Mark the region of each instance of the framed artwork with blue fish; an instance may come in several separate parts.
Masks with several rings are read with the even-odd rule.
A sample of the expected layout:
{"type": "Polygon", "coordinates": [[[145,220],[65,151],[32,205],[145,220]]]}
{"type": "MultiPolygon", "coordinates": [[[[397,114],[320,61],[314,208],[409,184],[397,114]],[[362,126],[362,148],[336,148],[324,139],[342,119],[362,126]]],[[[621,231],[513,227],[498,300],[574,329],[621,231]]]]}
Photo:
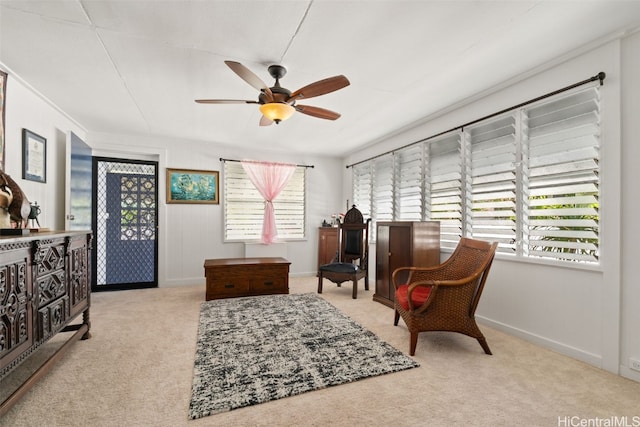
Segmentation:
{"type": "Polygon", "coordinates": [[[186,169],[174,169],[166,168],[166,203],[199,204],[219,204],[220,189],[219,172],[215,171],[186,169]]]}

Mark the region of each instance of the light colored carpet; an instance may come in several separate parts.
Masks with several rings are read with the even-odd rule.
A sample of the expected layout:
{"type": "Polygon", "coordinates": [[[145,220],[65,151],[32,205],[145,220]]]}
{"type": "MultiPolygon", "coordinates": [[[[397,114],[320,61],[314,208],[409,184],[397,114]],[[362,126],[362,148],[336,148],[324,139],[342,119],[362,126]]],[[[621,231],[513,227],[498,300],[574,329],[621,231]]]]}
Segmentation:
{"type": "MultiPolygon", "coordinates": [[[[419,338],[415,359],[421,367],[290,397],[190,421],[188,415],[200,305],[206,293],[203,285],[92,294],[92,339],[75,343],[65,356],[0,422],[4,426],[323,426],[381,425],[559,426],[559,417],[602,418],[640,416],[640,384],[539,347],[481,325],[494,356],[485,355],[475,339],[450,333],[424,333],[419,338]]],[[[358,300],[351,299],[351,286],[338,287],[326,281],[322,296],[379,337],[407,354],[410,337],[402,321],[394,328],[392,309],[372,301],[372,291],[360,291],[358,300]]],[[[291,278],[290,289],[292,293],[316,292],[316,277],[291,278]]]]}

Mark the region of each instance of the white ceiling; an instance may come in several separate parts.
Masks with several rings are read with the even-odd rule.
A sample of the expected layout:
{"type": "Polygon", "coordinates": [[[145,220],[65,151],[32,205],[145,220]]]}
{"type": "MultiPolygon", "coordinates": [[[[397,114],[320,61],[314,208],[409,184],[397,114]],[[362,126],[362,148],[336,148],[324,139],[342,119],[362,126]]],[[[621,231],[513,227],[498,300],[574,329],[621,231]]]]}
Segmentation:
{"type": "Polygon", "coordinates": [[[293,0],[289,1],[231,0],[72,0],[20,1],[0,0],[0,63],[29,84],[91,132],[158,136],[207,141],[256,148],[342,155],[485,90],[590,43],[640,26],[640,1],[515,1],[293,0]],[[223,98],[257,100],[258,92],[224,65],[224,60],[239,61],[271,86],[274,82],[265,69],[272,63],[284,64],[289,71],[280,83],[291,91],[323,78],[343,74],[352,82],[347,88],[300,103],[321,107],[343,114],[336,122],[298,114],[276,126],[260,127],[258,105],[204,105],[193,102],[200,98],[223,98]]]}

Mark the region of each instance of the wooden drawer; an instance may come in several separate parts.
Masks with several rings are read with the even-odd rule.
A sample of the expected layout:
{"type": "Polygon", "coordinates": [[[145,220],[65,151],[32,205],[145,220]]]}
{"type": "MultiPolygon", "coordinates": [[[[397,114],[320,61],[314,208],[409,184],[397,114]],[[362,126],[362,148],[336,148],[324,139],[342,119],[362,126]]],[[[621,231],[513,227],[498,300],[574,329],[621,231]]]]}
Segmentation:
{"type": "Polygon", "coordinates": [[[38,310],[38,325],[39,339],[44,339],[57,332],[66,324],[69,316],[68,311],[68,297],[61,298],[38,310]]]}
{"type": "Polygon", "coordinates": [[[250,280],[246,277],[239,277],[219,275],[215,279],[207,280],[207,295],[221,295],[218,297],[224,297],[249,293],[250,285],[250,280]]]}
{"type": "Polygon", "coordinates": [[[261,274],[257,274],[251,278],[250,289],[252,293],[264,294],[283,293],[288,293],[288,286],[287,282],[281,273],[275,274],[269,274],[264,272],[261,274]]]}

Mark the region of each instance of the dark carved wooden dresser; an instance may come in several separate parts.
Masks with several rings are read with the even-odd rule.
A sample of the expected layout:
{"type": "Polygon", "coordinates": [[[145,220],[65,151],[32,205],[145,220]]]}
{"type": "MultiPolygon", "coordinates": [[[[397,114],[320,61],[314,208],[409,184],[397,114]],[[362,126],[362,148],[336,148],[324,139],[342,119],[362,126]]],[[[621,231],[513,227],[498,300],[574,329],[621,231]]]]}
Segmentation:
{"type": "Polygon", "coordinates": [[[23,396],[32,385],[47,372],[64,351],[76,340],[89,338],[90,321],[89,316],[91,280],[91,232],[70,231],[66,232],[43,232],[21,237],[9,236],[0,236],[0,381],[48,340],[61,331],[75,331],[71,338],[7,399],[0,403],[0,417],[7,412],[12,405],[23,396]],[[69,324],[82,313],[82,323],[69,324]]]}

